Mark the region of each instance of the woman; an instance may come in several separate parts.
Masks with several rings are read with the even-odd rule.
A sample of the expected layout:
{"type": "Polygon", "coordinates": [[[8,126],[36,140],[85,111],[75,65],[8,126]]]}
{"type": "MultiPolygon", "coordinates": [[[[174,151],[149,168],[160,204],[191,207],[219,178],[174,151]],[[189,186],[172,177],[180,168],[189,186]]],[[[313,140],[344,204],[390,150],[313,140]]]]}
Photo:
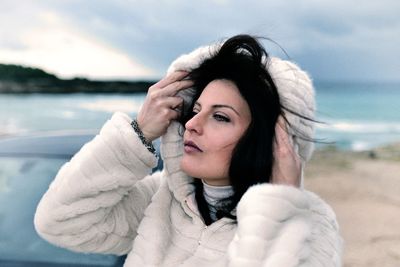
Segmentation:
{"type": "Polygon", "coordinates": [[[38,206],[35,218],[35,227],[42,237],[55,244],[76,251],[128,255],[124,266],[340,266],[341,242],[335,217],[330,207],[314,194],[302,189],[302,165],[311,157],[314,102],[311,80],[295,64],[275,58],[270,58],[255,38],[243,34],[230,38],[223,43],[201,48],[179,58],[171,65],[168,76],[151,87],[137,118],[133,121],[125,114],[117,113],[104,125],[99,135],[81,149],[68,163],[63,166],[38,206]],[[164,170],[149,175],[157,161],[151,142],[160,136],[164,170]]]}

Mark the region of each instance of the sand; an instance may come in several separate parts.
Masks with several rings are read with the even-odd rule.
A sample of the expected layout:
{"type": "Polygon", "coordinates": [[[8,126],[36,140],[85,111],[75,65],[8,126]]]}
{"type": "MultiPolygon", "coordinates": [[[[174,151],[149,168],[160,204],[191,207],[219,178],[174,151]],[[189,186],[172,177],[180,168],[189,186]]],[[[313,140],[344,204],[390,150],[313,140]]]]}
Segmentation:
{"type": "Polygon", "coordinates": [[[368,152],[348,152],[338,151],[332,148],[316,151],[306,169],[305,180],[305,187],[318,194],[330,204],[336,213],[344,243],[343,266],[348,267],[400,267],[400,144],[395,144],[368,152]]]}

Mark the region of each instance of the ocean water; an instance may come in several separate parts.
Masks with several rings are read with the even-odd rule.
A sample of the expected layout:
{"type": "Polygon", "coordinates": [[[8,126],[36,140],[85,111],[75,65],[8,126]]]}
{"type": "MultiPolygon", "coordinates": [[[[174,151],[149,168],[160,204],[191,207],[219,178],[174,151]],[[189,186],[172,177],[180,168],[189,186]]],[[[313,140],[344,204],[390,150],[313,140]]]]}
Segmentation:
{"type": "Polygon", "coordinates": [[[339,148],[354,150],[367,150],[374,147],[400,141],[400,84],[390,83],[383,84],[373,83],[316,83],[317,115],[317,120],[324,122],[316,126],[316,137],[325,141],[332,142],[339,148]]]}
{"type": "MultiPolygon", "coordinates": [[[[400,84],[325,83],[315,83],[317,104],[317,120],[323,122],[316,124],[316,139],[324,142],[317,143],[317,147],[322,147],[328,144],[334,145],[341,149],[352,150],[367,150],[374,147],[394,142],[400,142],[400,84]]],[[[17,134],[30,132],[87,129],[98,130],[115,111],[122,111],[134,117],[145,97],[145,94],[68,94],[62,95],[32,94],[30,95],[0,95],[0,135],[17,134]]]]}

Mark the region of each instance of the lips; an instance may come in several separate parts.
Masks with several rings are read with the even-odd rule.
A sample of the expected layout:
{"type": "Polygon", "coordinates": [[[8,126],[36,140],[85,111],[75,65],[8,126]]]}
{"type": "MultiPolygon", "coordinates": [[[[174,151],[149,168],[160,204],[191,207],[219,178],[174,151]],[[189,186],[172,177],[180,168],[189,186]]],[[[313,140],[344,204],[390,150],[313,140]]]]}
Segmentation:
{"type": "Polygon", "coordinates": [[[184,144],[184,149],[186,153],[197,152],[203,152],[194,142],[190,141],[185,141],[184,144]]]}

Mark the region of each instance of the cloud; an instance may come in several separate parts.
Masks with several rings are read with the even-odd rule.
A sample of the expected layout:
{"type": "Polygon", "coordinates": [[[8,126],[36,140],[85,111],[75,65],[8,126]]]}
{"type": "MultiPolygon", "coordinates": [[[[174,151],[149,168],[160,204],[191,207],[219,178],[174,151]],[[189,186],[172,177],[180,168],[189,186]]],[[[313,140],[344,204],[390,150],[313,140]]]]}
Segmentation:
{"type": "MultiPolygon", "coordinates": [[[[27,11],[15,8],[16,4],[8,0],[9,9],[20,17],[23,22],[9,15],[7,22],[14,31],[8,30],[6,41],[0,39],[0,51],[6,49],[14,51],[39,51],[44,42],[57,43],[50,37],[57,38],[58,49],[53,50],[52,57],[69,64],[69,76],[74,72],[72,65],[73,54],[58,55],[69,49],[82,59],[81,67],[74,65],[79,74],[103,77],[108,70],[109,74],[125,76],[136,75],[162,76],[170,62],[179,55],[190,51],[196,47],[242,32],[270,37],[284,47],[291,57],[310,72],[317,79],[342,79],[346,78],[363,79],[367,74],[386,79],[398,79],[399,62],[394,58],[400,58],[400,18],[398,14],[400,2],[396,0],[362,1],[329,0],[325,1],[314,0],[294,1],[289,0],[275,1],[243,1],[211,0],[199,1],[195,3],[182,0],[163,1],[159,0],[138,1],[130,0],[111,1],[99,0],[95,2],[79,0],[38,1],[24,7],[27,11]],[[45,12],[53,13],[61,22],[44,21],[40,16],[31,14],[41,14],[45,12]],[[37,35],[42,42],[32,46],[32,40],[27,42],[24,36],[28,33],[37,35]],[[98,70],[103,62],[108,62],[108,68],[98,70]],[[64,35],[56,34],[58,26],[64,35]],[[60,40],[69,40],[69,44],[60,40]],[[96,62],[93,66],[87,62],[96,62]],[[103,60],[95,60],[101,56],[103,60]]],[[[284,56],[277,46],[265,41],[268,51],[279,56],[284,56]]],[[[52,68],[62,68],[61,64],[53,63],[52,68]]]]}
{"type": "Polygon", "coordinates": [[[82,77],[102,79],[124,79],[145,78],[154,77],[155,73],[149,68],[136,62],[133,57],[128,55],[109,45],[102,40],[81,32],[76,28],[72,28],[65,24],[57,14],[48,11],[41,12],[38,18],[40,25],[31,27],[13,41],[19,45],[3,43],[0,53],[0,61],[4,63],[15,63],[42,68],[63,78],[82,77]]]}

